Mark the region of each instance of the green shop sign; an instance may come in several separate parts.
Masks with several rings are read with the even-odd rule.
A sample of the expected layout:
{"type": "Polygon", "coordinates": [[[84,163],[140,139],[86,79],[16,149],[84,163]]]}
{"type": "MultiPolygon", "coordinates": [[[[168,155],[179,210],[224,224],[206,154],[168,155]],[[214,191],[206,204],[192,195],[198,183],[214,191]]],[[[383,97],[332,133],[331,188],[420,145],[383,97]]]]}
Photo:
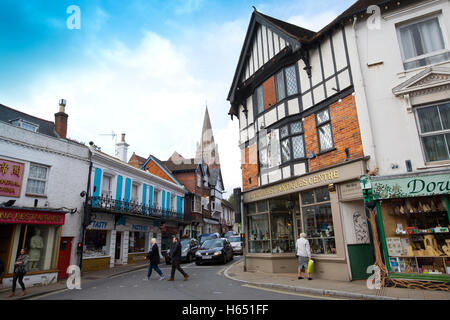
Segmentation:
{"type": "Polygon", "coordinates": [[[402,198],[434,195],[449,194],[450,192],[450,174],[442,174],[440,175],[420,176],[404,178],[377,180],[371,179],[367,176],[361,177],[361,187],[364,189],[372,189],[373,200],[396,198],[402,198]]]}

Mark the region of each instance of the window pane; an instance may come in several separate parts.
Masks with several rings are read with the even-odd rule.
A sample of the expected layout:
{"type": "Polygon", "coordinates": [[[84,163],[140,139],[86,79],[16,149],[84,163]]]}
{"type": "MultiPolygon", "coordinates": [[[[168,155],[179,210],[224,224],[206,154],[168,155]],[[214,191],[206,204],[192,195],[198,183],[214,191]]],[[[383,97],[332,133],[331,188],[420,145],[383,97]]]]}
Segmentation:
{"type": "Polygon", "coordinates": [[[294,240],[293,227],[292,214],[288,211],[284,213],[277,213],[271,215],[272,248],[272,253],[280,253],[293,252],[294,246],[294,240]]]}
{"type": "Polygon", "coordinates": [[[259,137],[259,147],[262,148],[266,147],[267,145],[267,135],[265,134],[260,134],[259,137]]]}
{"type": "Polygon", "coordinates": [[[287,90],[287,94],[288,96],[293,95],[298,93],[298,89],[297,78],[296,73],[295,66],[292,66],[285,69],[286,79],[287,90]]]}
{"type": "Polygon", "coordinates": [[[323,187],[325,188],[320,188],[315,190],[316,197],[316,201],[319,202],[329,201],[330,199],[330,197],[328,187],[323,187]]]}
{"type": "Polygon", "coordinates": [[[260,112],[264,111],[264,103],[263,90],[262,86],[261,86],[256,89],[257,100],[256,98],[257,106],[258,113],[262,113],[260,112]]]}
{"type": "Polygon", "coordinates": [[[45,182],[43,181],[36,180],[32,179],[28,179],[27,185],[27,189],[26,191],[27,193],[44,195],[45,193],[45,182]]]}
{"type": "Polygon", "coordinates": [[[303,132],[302,123],[300,120],[299,122],[295,122],[290,124],[291,134],[303,133],[301,132],[303,132]]]}
{"type": "Polygon", "coordinates": [[[249,237],[248,241],[249,245],[249,253],[270,253],[270,248],[269,227],[267,214],[259,214],[261,215],[248,216],[248,231],[249,237]]]}
{"type": "Polygon", "coordinates": [[[330,120],[329,115],[329,114],[328,110],[324,110],[316,115],[317,119],[317,124],[319,125],[329,120],[330,120]]]}
{"type": "Polygon", "coordinates": [[[419,119],[420,128],[422,133],[432,132],[442,130],[442,127],[440,122],[438,110],[436,106],[431,106],[433,107],[422,108],[417,110],[417,114],[419,119]]]}
{"type": "Polygon", "coordinates": [[[328,124],[318,128],[319,135],[320,147],[320,151],[325,151],[331,149],[333,146],[333,141],[331,128],[331,124],[328,124]]]}
{"type": "Polygon", "coordinates": [[[268,205],[267,201],[261,201],[257,203],[257,208],[258,212],[267,212],[268,210],[268,205]]]}
{"type": "Polygon", "coordinates": [[[449,160],[449,155],[447,149],[447,144],[444,135],[437,135],[435,136],[422,137],[422,141],[425,153],[426,161],[432,161],[449,160]]]}
{"type": "Polygon", "coordinates": [[[281,144],[282,156],[282,161],[285,162],[290,160],[291,159],[290,148],[290,140],[288,139],[284,140],[283,140],[281,144]]]}
{"type": "Polygon", "coordinates": [[[46,178],[47,172],[47,168],[39,166],[33,165],[30,166],[30,170],[29,177],[32,178],[41,179],[45,180],[46,178]]]}
{"type": "Polygon", "coordinates": [[[293,155],[295,159],[303,158],[305,157],[305,153],[303,139],[303,135],[299,135],[301,136],[296,136],[292,138],[293,151],[293,155]]]}
{"type": "Polygon", "coordinates": [[[288,131],[288,127],[286,126],[282,127],[280,129],[280,137],[283,138],[289,135],[288,131]]]}
{"type": "Polygon", "coordinates": [[[444,129],[450,129],[450,103],[445,103],[447,104],[440,105],[439,108],[439,112],[441,117],[443,128],[444,129]]]}
{"type": "Polygon", "coordinates": [[[99,256],[103,256],[108,254],[107,237],[107,230],[86,230],[85,237],[85,243],[84,247],[83,256],[88,257],[99,256]]]}
{"type": "Polygon", "coordinates": [[[311,204],[315,202],[314,199],[314,191],[312,190],[310,191],[306,191],[301,193],[302,203],[304,205],[311,204]]]}
{"type": "Polygon", "coordinates": [[[257,213],[256,212],[256,203],[251,203],[247,205],[247,214],[257,213]]]}
{"type": "Polygon", "coordinates": [[[260,166],[264,168],[267,167],[268,167],[268,160],[267,153],[267,149],[260,149],[260,166]]]}
{"type": "Polygon", "coordinates": [[[275,75],[276,86],[277,92],[277,102],[285,98],[285,86],[284,82],[283,71],[282,71],[275,75]]]}

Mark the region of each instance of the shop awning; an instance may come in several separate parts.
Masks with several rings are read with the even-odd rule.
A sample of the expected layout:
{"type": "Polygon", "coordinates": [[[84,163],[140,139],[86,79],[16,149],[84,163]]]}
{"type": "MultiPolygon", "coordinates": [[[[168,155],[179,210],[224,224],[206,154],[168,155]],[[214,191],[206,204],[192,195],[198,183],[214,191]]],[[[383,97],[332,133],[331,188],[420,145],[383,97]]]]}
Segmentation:
{"type": "Polygon", "coordinates": [[[204,222],[206,223],[218,225],[219,223],[218,221],[206,218],[204,218],[204,222]]]}

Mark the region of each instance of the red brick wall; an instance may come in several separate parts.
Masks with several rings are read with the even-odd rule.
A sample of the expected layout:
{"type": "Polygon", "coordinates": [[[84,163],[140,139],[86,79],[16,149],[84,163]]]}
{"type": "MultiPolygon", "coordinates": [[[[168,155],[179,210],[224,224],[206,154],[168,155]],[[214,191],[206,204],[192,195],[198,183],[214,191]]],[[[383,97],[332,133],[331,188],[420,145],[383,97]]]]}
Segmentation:
{"type": "Polygon", "coordinates": [[[241,159],[242,181],[243,191],[245,191],[258,186],[258,175],[257,152],[257,147],[256,143],[242,150],[241,151],[241,159]]]}
{"type": "Polygon", "coordinates": [[[345,148],[349,148],[349,160],[355,159],[363,156],[363,150],[358,119],[356,109],[356,103],[352,94],[342,99],[342,102],[337,102],[331,105],[329,108],[335,150],[318,156],[319,151],[318,140],[314,114],[306,117],[304,121],[305,139],[307,157],[312,150],[316,154],[316,158],[312,159],[308,159],[309,171],[314,171],[336,164],[344,162],[346,157],[345,148]]]}
{"type": "Polygon", "coordinates": [[[146,166],[145,169],[149,171],[151,173],[159,177],[169,181],[175,183],[157,164],[152,161],[149,161],[146,166]]]}
{"type": "Polygon", "coordinates": [[[264,110],[268,109],[269,107],[274,105],[275,103],[276,105],[276,99],[275,86],[274,75],[267,80],[263,83],[264,106],[264,110]]]}
{"type": "Polygon", "coordinates": [[[141,168],[141,164],[140,162],[134,153],[133,154],[129,160],[128,163],[130,165],[137,168],[141,168]]]}
{"type": "Polygon", "coordinates": [[[195,172],[184,172],[182,173],[174,173],[175,178],[189,190],[190,192],[195,193],[196,189],[196,176],[195,172]]]}

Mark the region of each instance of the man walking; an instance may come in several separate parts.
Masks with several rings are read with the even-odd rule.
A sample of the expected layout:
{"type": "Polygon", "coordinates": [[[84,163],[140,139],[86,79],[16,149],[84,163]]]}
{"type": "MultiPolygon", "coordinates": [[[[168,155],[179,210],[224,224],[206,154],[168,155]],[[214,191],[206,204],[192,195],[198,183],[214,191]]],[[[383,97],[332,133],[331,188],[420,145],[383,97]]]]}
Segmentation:
{"type": "Polygon", "coordinates": [[[163,280],[165,279],[163,274],[161,270],[159,269],[158,265],[160,262],[160,256],[159,249],[158,247],[156,238],[152,238],[151,241],[151,246],[150,250],[148,254],[148,258],[150,262],[148,269],[147,277],[146,281],[150,279],[152,273],[152,269],[153,269],[160,275],[160,279],[158,280],[163,280]]]}
{"type": "Polygon", "coordinates": [[[174,279],[175,271],[176,269],[181,272],[184,277],[184,281],[188,280],[189,275],[184,272],[180,265],[181,261],[181,255],[182,247],[180,243],[179,242],[177,237],[173,237],[173,244],[174,244],[169,253],[171,260],[172,263],[171,276],[168,280],[169,281],[173,281],[174,279]]]}

